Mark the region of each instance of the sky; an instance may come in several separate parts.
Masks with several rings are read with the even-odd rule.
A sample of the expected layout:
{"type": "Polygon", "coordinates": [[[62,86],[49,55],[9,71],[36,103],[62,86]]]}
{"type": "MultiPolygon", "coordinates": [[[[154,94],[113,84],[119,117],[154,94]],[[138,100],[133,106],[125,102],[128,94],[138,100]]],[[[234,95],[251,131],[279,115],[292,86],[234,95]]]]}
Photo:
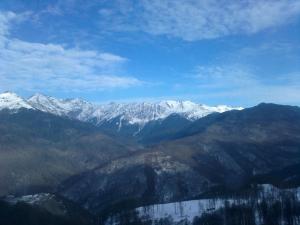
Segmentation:
{"type": "Polygon", "coordinates": [[[12,91],[22,96],[28,97],[36,93],[41,93],[60,98],[70,98],[79,97],[93,102],[132,101],[187,100],[210,105],[226,104],[233,106],[252,106],[264,101],[282,104],[300,105],[300,0],[143,0],[0,0],[0,92],[12,91]]]}

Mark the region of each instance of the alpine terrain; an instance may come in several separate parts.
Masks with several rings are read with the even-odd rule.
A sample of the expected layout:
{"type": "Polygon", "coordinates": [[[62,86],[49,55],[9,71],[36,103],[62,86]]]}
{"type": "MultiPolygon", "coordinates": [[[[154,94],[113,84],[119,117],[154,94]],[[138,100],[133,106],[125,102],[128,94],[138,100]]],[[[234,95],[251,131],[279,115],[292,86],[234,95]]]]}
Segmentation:
{"type": "MultiPolygon", "coordinates": [[[[279,196],[285,204],[293,204],[292,221],[298,221],[299,194],[300,178],[300,107],[261,103],[254,107],[244,109],[225,106],[212,107],[187,101],[163,101],[156,103],[113,103],[96,105],[79,99],[70,99],[62,100],[38,94],[26,99],[10,92],[0,93],[0,168],[0,191],[3,210],[32,212],[43,218],[50,218],[56,221],[66,220],[72,225],[72,214],[82,215],[79,224],[141,224],[146,223],[179,224],[183,222],[193,224],[203,224],[203,221],[218,221],[223,224],[224,216],[233,213],[234,217],[244,216],[250,224],[263,224],[270,219],[264,214],[260,214],[267,207],[275,207],[279,200],[271,196],[279,196]]],[[[288,213],[280,210],[283,217],[288,213]]]]}

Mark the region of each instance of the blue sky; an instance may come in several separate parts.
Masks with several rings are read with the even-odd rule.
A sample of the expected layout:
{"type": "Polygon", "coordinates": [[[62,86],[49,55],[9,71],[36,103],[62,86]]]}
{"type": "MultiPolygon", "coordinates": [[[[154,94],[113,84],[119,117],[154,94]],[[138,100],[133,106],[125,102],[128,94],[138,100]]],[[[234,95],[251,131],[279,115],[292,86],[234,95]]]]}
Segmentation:
{"type": "Polygon", "coordinates": [[[23,96],[29,96],[37,92],[62,98],[80,97],[94,102],[159,100],[166,99],[189,100],[212,105],[225,104],[236,106],[250,106],[262,102],[272,102],[284,104],[300,105],[300,0],[235,0],[231,1],[219,0],[85,0],[18,0],[1,0],[0,5],[0,91],[14,91],[23,96]]]}

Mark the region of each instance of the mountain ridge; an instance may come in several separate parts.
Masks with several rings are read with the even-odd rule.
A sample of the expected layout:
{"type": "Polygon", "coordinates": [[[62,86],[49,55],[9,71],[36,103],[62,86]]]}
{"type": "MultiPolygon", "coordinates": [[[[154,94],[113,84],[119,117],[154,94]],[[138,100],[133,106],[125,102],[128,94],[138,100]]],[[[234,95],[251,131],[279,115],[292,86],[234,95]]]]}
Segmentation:
{"type": "Polygon", "coordinates": [[[173,114],[178,114],[191,122],[215,112],[221,113],[232,110],[242,110],[242,107],[232,107],[224,105],[213,106],[209,106],[188,101],[178,101],[170,100],[155,102],[141,102],[121,103],[95,104],[78,98],[70,99],[60,99],[40,94],[35,94],[27,99],[19,97],[19,96],[12,92],[7,92],[0,95],[0,109],[4,109],[7,108],[15,111],[23,107],[29,109],[38,110],[60,116],[64,116],[86,122],[90,122],[99,127],[113,127],[114,132],[120,132],[121,129],[125,129],[130,130],[130,135],[133,136],[138,133],[150,122],[163,120],[173,114]]]}

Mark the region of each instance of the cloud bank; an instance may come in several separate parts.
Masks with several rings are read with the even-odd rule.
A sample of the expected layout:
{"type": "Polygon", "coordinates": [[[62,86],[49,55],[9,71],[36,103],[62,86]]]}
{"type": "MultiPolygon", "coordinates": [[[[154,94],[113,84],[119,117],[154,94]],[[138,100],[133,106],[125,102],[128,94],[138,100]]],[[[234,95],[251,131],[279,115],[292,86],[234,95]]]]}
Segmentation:
{"type": "Polygon", "coordinates": [[[274,102],[286,104],[299,104],[300,100],[300,79],[299,81],[300,74],[299,72],[284,74],[280,76],[273,77],[273,80],[268,82],[258,77],[253,70],[244,66],[231,64],[231,65],[198,66],[194,72],[194,77],[197,81],[200,92],[209,93],[206,97],[213,99],[213,98],[222,99],[229,99],[235,102],[242,102],[246,105],[256,104],[260,102],[274,102]]]}
{"type": "Polygon", "coordinates": [[[258,1],[248,0],[237,1],[217,0],[152,0],[128,1],[120,0],[115,2],[111,7],[103,7],[98,11],[102,18],[100,23],[103,29],[120,32],[125,31],[140,31],[154,35],[162,35],[179,38],[188,41],[195,41],[205,39],[210,39],[239,34],[253,34],[270,28],[274,28],[287,23],[291,22],[300,15],[300,1],[288,0],[262,0],[258,1]]]}
{"type": "Polygon", "coordinates": [[[90,91],[105,90],[115,88],[125,88],[135,86],[143,83],[136,78],[132,77],[114,75],[127,60],[127,59],[117,55],[90,50],[84,50],[76,48],[67,48],[62,45],[56,44],[35,43],[24,41],[10,37],[10,29],[12,29],[15,22],[19,20],[22,16],[11,12],[0,12],[0,89],[7,90],[48,91],[90,91]]]}

